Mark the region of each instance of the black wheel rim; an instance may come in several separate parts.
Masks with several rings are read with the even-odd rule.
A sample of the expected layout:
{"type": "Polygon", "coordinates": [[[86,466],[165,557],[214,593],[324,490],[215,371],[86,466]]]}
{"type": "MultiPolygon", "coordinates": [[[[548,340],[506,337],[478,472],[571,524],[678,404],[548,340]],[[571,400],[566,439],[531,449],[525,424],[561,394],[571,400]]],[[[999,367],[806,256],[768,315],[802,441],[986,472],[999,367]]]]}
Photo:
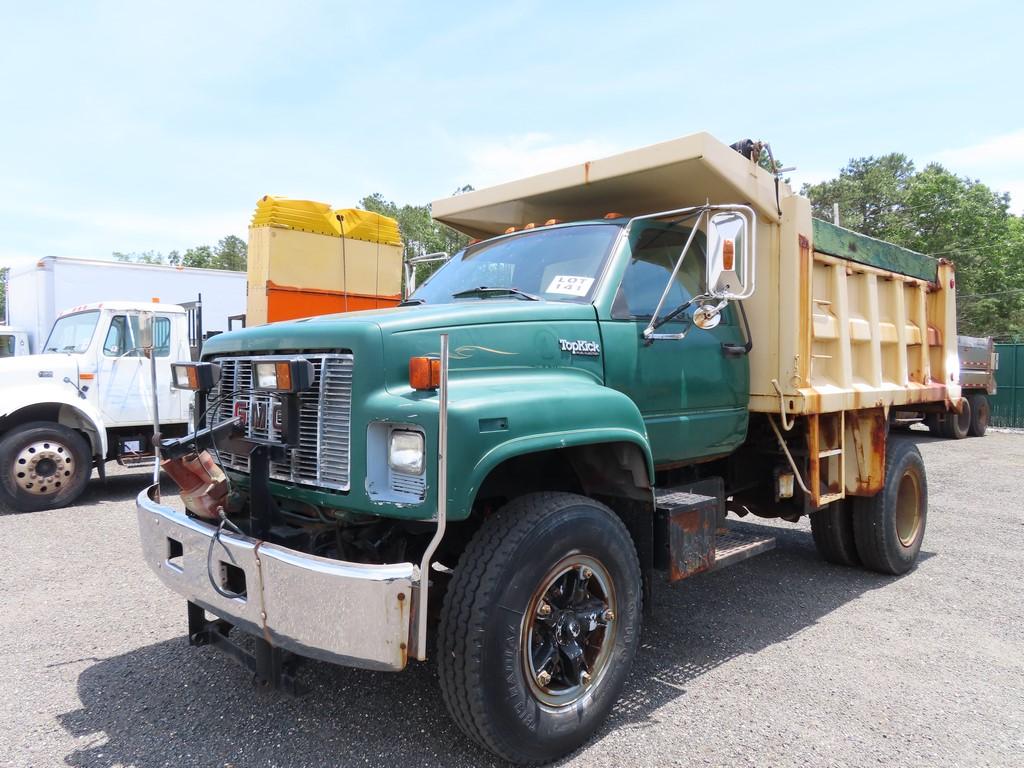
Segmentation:
{"type": "Polygon", "coordinates": [[[539,702],[552,707],[566,707],[600,684],[609,666],[614,643],[617,604],[612,580],[606,567],[597,558],[575,553],[558,562],[541,581],[531,597],[522,625],[521,648],[523,668],[529,688],[539,702]]]}

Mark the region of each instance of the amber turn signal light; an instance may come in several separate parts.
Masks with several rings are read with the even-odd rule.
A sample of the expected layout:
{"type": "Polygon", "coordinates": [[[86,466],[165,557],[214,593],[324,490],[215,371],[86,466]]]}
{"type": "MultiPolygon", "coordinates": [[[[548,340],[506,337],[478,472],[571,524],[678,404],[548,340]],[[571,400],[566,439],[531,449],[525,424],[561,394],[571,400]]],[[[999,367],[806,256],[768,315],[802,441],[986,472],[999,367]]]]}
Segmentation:
{"type": "Polygon", "coordinates": [[[730,239],[725,239],[723,242],[722,259],[723,269],[726,271],[733,271],[734,267],[735,249],[734,241],[730,239]]]}
{"type": "Polygon", "coordinates": [[[439,359],[424,356],[411,358],[409,364],[409,378],[410,386],[416,390],[434,390],[440,386],[441,369],[439,359]]]}

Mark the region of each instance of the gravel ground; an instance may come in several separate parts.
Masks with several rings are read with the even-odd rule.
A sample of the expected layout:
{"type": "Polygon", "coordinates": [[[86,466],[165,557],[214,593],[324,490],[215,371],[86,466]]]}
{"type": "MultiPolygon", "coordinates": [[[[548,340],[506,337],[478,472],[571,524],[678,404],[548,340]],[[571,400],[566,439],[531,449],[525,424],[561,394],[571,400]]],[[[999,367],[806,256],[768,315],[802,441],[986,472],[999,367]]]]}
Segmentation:
{"type": "MultiPolygon", "coordinates": [[[[899,580],[826,564],[816,558],[807,526],[780,528],[778,549],[733,567],[655,592],[655,613],[647,619],[642,650],[624,698],[598,738],[562,765],[773,765],[1021,765],[1024,752],[1024,550],[1020,484],[1024,461],[1024,435],[1001,433],[958,442],[935,441],[915,431],[928,468],[932,504],[919,568],[899,580]]],[[[54,512],[0,515],[0,766],[163,766],[492,765],[493,758],[471,746],[448,718],[439,694],[433,663],[415,664],[397,676],[314,664],[303,669],[313,691],[298,701],[252,687],[244,672],[217,651],[186,646],[184,603],[163,588],[141,561],[132,499],[147,477],[138,471],[113,474],[105,491],[95,479],[80,505],[54,512]]]]}

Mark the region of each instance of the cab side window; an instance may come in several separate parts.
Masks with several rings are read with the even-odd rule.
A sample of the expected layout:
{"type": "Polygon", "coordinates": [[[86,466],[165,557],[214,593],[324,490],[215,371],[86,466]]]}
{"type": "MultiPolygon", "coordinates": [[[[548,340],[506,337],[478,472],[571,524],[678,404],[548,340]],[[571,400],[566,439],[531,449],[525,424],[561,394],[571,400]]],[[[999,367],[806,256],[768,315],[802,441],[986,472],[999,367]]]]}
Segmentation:
{"type": "Polygon", "coordinates": [[[153,324],[154,354],[158,357],[167,357],[170,353],[170,340],[171,324],[169,318],[163,317],[156,317],[153,324]]]}
{"type": "MultiPolygon", "coordinates": [[[[636,233],[632,237],[632,253],[614,302],[612,316],[616,319],[649,319],[653,314],[691,230],[677,225],[654,224],[636,233]]],[[[705,238],[702,232],[698,232],[669,291],[662,309],[662,314],[684,303],[700,292],[706,260],[705,238]]]]}
{"type": "MultiPolygon", "coordinates": [[[[139,318],[136,314],[129,317],[122,315],[117,315],[112,320],[103,347],[104,355],[113,357],[130,356],[141,356],[139,318]]],[[[158,357],[167,357],[170,353],[170,339],[171,325],[168,317],[155,317],[153,324],[153,332],[154,354],[158,357]]]]}
{"type": "Polygon", "coordinates": [[[104,355],[114,357],[120,357],[133,347],[129,343],[126,317],[122,315],[113,317],[103,346],[103,351],[104,355]]]}

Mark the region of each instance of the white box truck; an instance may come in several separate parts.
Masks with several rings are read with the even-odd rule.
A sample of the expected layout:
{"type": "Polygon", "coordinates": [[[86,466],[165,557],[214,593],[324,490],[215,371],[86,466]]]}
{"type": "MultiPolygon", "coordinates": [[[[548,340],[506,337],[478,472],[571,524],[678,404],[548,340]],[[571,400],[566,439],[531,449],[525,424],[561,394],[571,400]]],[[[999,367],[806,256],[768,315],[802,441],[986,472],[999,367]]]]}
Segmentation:
{"type": "Polygon", "coordinates": [[[39,353],[58,314],[70,308],[91,303],[114,301],[153,302],[180,304],[196,300],[199,294],[204,295],[203,324],[208,333],[229,330],[229,317],[242,315],[246,310],[246,272],[128,263],[76,258],[47,256],[37,261],[11,266],[7,279],[7,324],[26,330],[31,351],[39,353]]]}
{"type": "Polygon", "coordinates": [[[107,460],[131,466],[153,461],[153,389],[150,371],[139,337],[141,315],[153,314],[156,396],[161,435],[183,435],[187,431],[192,409],[192,394],[171,388],[170,362],[195,355],[205,335],[230,329],[229,317],[245,313],[246,273],[51,257],[47,257],[28,266],[11,268],[8,280],[8,313],[11,325],[12,354],[0,360],[0,504],[23,512],[69,506],[84,490],[95,466],[102,479],[107,460]],[[29,344],[35,354],[24,354],[29,344]]]}

